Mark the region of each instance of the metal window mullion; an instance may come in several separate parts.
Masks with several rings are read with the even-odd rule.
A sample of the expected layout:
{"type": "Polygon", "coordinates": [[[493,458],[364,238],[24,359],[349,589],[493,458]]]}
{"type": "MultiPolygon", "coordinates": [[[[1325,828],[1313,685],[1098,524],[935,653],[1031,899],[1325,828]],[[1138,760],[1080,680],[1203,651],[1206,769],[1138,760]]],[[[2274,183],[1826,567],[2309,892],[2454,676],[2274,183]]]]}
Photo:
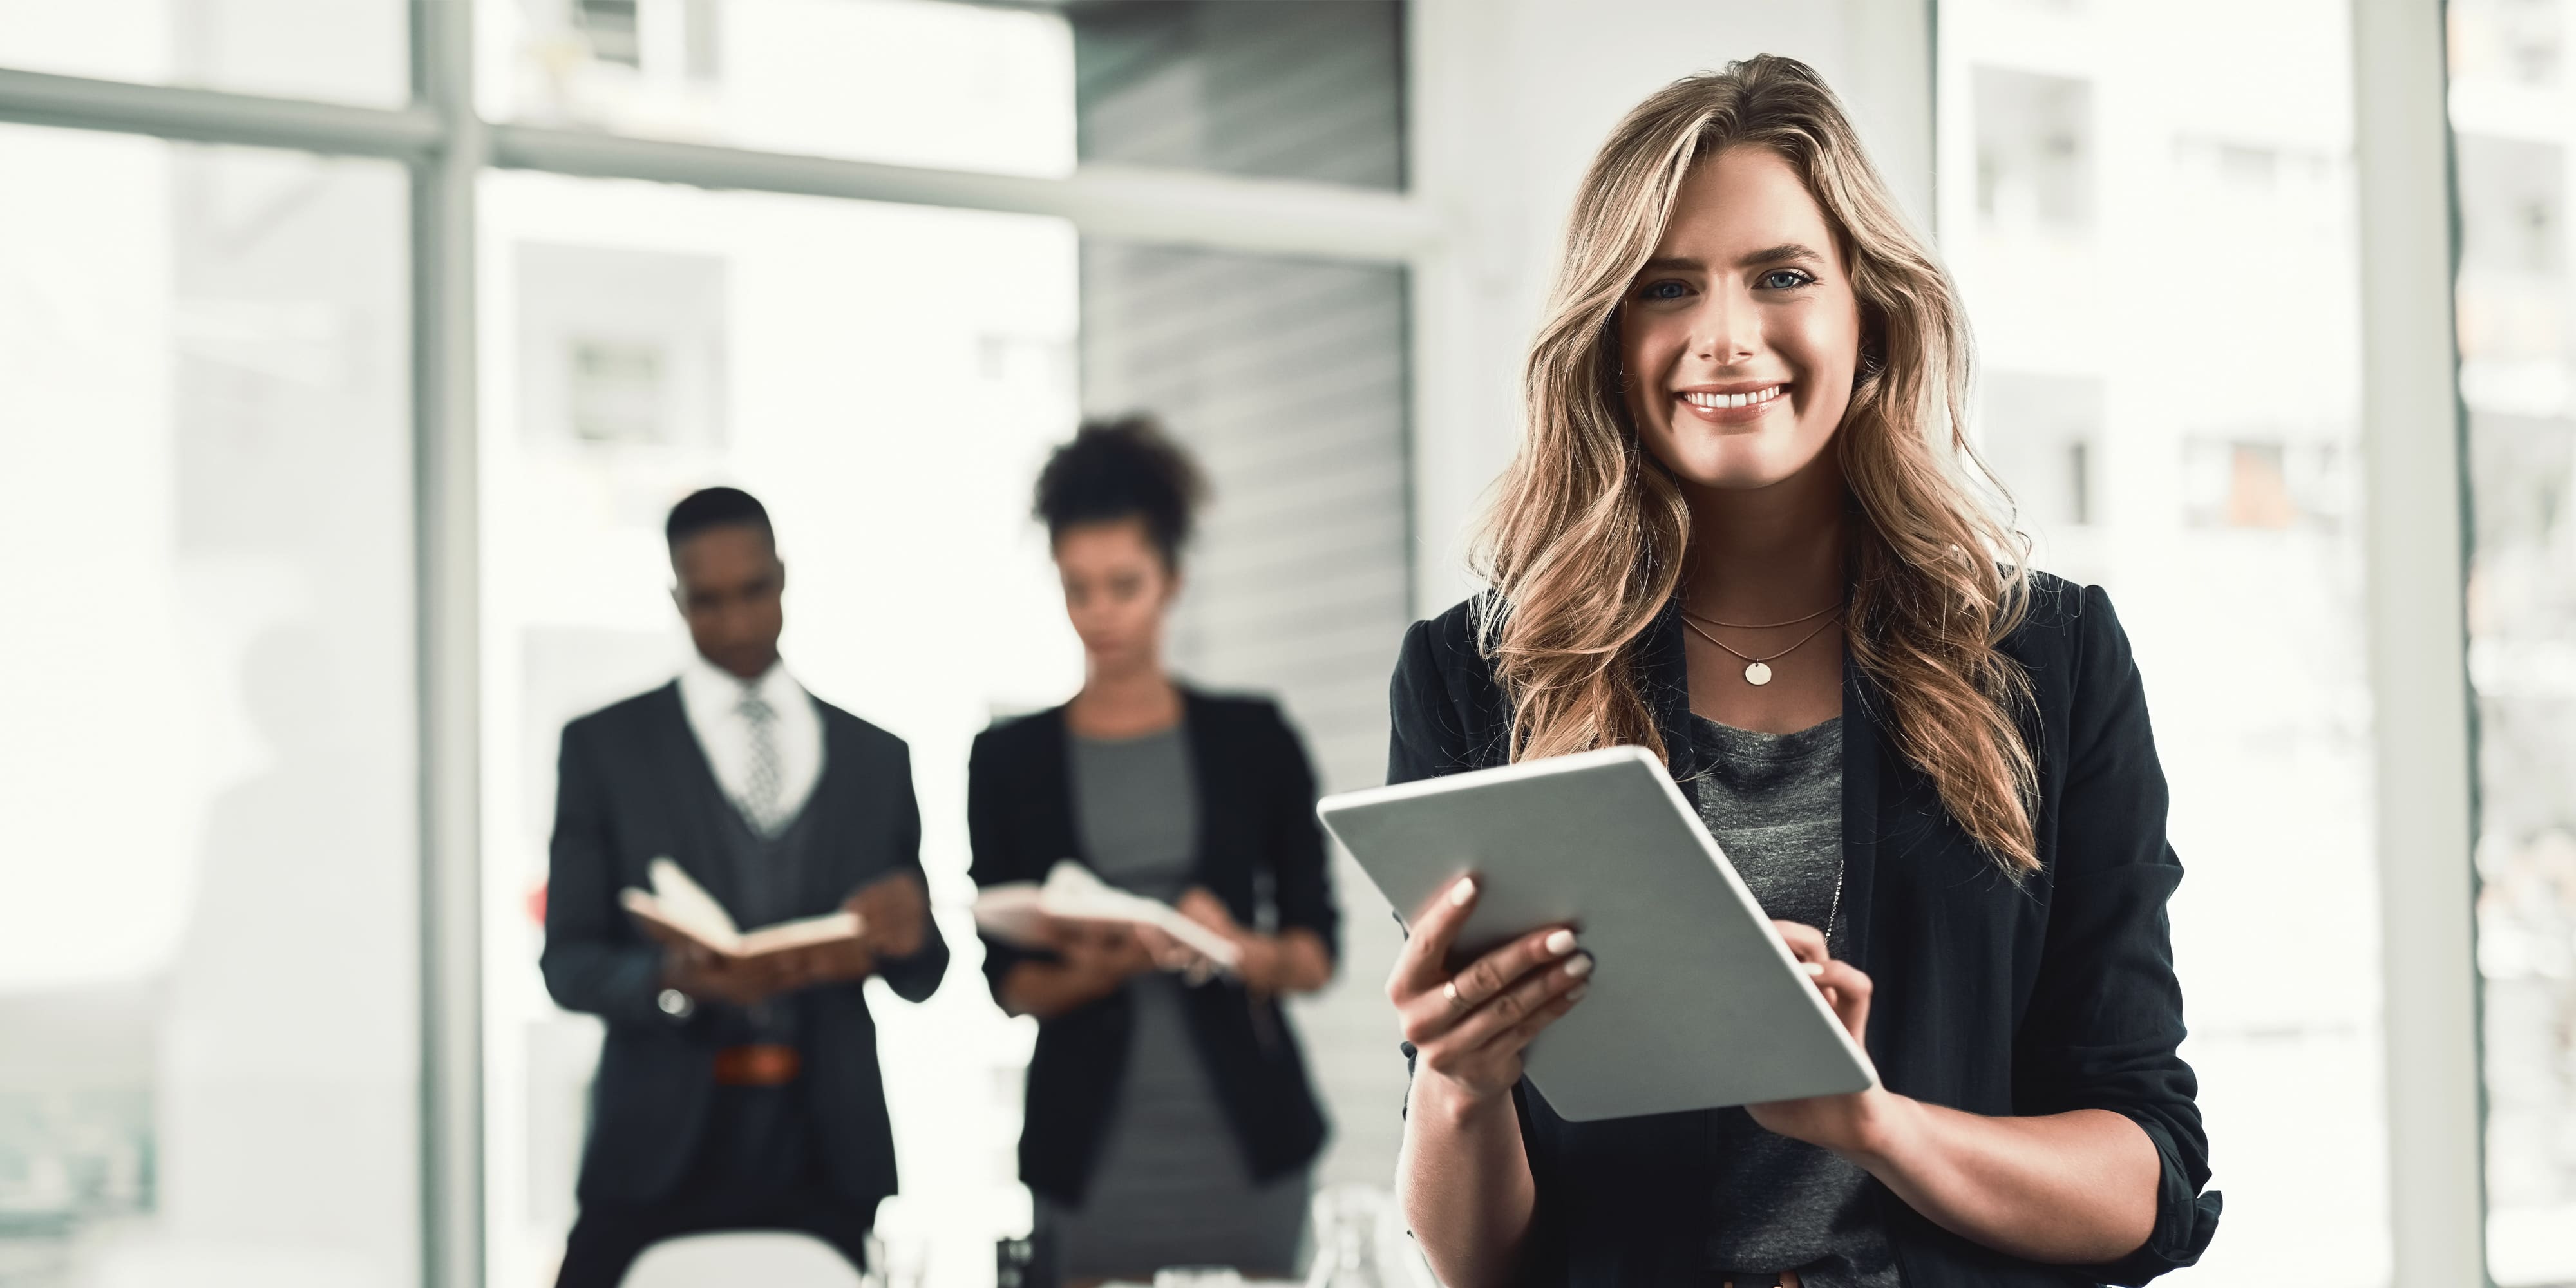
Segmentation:
{"type": "MultiPolygon", "coordinates": [[[[178,140],[384,157],[425,165],[455,137],[479,163],[599,178],[628,178],[720,189],[773,192],[1062,217],[1089,236],[1253,253],[1301,255],[1372,262],[1403,262],[1437,243],[1439,220],[1426,203],[1407,195],[1312,182],[1102,165],[1061,177],[983,173],[751,150],[525,125],[482,126],[467,99],[454,99],[417,77],[417,102],[405,108],[384,109],[0,69],[0,121],[149,135],[178,140]]],[[[431,33],[439,22],[466,23],[465,0],[415,0],[416,33],[431,33]]],[[[426,72],[428,45],[415,39],[415,63],[426,72]]]]}
{"type": "Polygon", "coordinates": [[[1291,254],[1359,261],[1402,262],[1436,241],[1437,219],[1425,205],[1407,196],[1329,184],[1105,165],[1088,166],[1068,177],[1029,176],[903,166],[840,158],[779,153],[506,123],[490,127],[491,165],[596,178],[625,178],[727,190],[758,191],[1059,217],[1074,223],[1084,236],[1255,253],[1291,254]]]}
{"type": "Polygon", "coordinates": [[[2363,428],[2375,767],[2393,1284],[2486,1285],[2476,978],[2474,961],[2473,766],[2466,659],[2464,457],[2452,296],[2456,218],[2451,174],[2442,0],[2353,0],[2354,76],[2362,318],[2363,428]]]}
{"type": "Polygon", "coordinates": [[[479,1288],[486,1278],[485,1242],[480,891],[480,686],[479,541],[475,300],[475,190],[486,155],[485,128],[473,112],[471,0],[412,0],[413,81],[416,103],[438,124],[441,147],[412,161],[415,444],[416,621],[421,816],[422,1284],[427,1288],[479,1288]]]}
{"type": "Polygon", "coordinates": [[[419,105],[390,109],[237,94],[184,87],[136,84],[0,68],[0,121],[53,127],[140,134],[178,141],[257,146],[418,161],[438,148],[443,128],[436,114],[419,105]]]}

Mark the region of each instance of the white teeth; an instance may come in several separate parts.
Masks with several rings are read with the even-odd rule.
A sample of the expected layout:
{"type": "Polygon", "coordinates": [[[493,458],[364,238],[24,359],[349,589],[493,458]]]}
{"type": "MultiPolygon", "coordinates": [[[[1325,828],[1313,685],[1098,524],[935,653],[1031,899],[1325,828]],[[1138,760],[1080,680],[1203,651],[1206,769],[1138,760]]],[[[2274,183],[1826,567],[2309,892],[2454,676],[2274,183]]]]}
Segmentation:
{"type": "Polygon", "coordinates": [[[1783,386],[1771,386],[1750,393],[1724,394],[1692,391],[1683,393],[1684,399],[1696,407],[1709,410],[1738,408],[1766,403],[1777,398],[1783,386]]]}

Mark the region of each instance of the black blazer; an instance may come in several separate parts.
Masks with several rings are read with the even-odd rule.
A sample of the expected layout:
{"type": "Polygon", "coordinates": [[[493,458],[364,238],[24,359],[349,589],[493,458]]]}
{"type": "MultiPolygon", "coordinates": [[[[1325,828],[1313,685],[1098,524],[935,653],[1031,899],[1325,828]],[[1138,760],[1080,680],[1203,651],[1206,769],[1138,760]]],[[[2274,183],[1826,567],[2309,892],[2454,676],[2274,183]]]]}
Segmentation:
{"type": "MultiPolygon", "coordinates": [[[[1196,876],[1245,927],[1312,930],[1338,956],[1338,914],[1331,897],[1324,840],[1314,812],[1316,783],[1300,742],[1273,703],[1262,699],[1221,697],[1184,690],[1186,728],[1199,798],[1196,876]]],[[[1304,1165],[1319,1152],[1328,1129],[1278,1001],[1255,999],[1238,984],[1221,978],[1188,990],[1190,1028],[1254,1178],[1265,1181],[1304,1165]]],[[[1133,999],[1125,990],[1042,1023],[1027,1076],[1024,1126],[1019,1148],[1021,1179],[1034,1191],[1070,1205],[1081,1200],[1126,1066],[1133,999]]],[[[968,802],[973,878],[979,886],[1041,880],[1059,859],[1085,860],[1074,820],[1063,707],[991,727],[976,738],[971,751],[968,802]]],[[[1007,972],[1038,955],[986,936],[984,969],[998,1002],[1007,972]]]]}
{"type": "MultiPolygon", "coordinates": [[[[2041,1115],[2090,1106],[2117,1111],[2142,1127],[2163,1161],[2155,1229],[2144,1246],[2110,1266],[2054,1267],[2022,1261],[1941,1230],[1873,1181],[1884,1225],[1911,1288],[2137,1283],[2197,1260],[2219,1220],[2192,1071],[2175,1053],[2184,1031],[2165,909],[2182,871],[2165,835],[2168,796],[2127,640],[2103,591],[2038,576],[2030,618],[2003,646],[2027,668],[2038,699],[2023,724],[2039,753],[2037,844],[2043,870],[2016,889],[1942,808],[1928,778],[1893,752],[1871,686],[1846,671],[1844,830],[1853,959],[1875,982],[1867,1045],[1886,1087],[1918,1099],[1985,1115],[2041,1115]]],[[[1596,1286],[1706,1282],[1700,1235],[1712,1200],[1706,1112],[1569,1124],[1524,1081],[1516,1097],[1537,1189],[1539,1225],[1530,1267],[1534,1281],[1596,1286]]],[[[1469,604],[1410,630],[1393,681],[1392,783],[1503,764],[1509,735],[1508,706],[1478,648],[1469,604]]],[[[1682,624],[1670,605],[1649,629],[1639,665],[1677,780],[1695,775],[1682,624]]]]}
{"type": "MultiPolygon", "coordinates": [[[[648,863],[668,855],[720,901],[730,901],[732,881],[721,838],[709,834],[702,812],[686,807],[712,785],[712,772],[688,725],[675,682],[573,721],[563,732],[541,965],[548,990],[559,1006],[604,1017],[608,1029],[592,1094],[592,1122],[577,1189],[583,1202],[649,1202],[668,1195],[687,1171],[715,1085],[712,1053],[722,1041],[721,1006],[705,1005],[687,1022],[672,1021],[657,1007],[661,950],[637,930],[617,900],[624,886],[649,887],[648,863]]],[[[858,888],[901,869],[919,874],[920,822],[905,743],[885,731],[820,701],[825,766],[807,806],[818,829],[795,916],[829,913],[858,888]]],[[[898,1186],[871,1014],[859,983],[812,987],[793,995],[808,1108],[838,1196],[869,1209],[898,1186]]],[[[918,1003],[937,989],[949,952],[933,924],[922,949],[910,958],[882,962],[880,972],[897,995],[918,1003]]]]}

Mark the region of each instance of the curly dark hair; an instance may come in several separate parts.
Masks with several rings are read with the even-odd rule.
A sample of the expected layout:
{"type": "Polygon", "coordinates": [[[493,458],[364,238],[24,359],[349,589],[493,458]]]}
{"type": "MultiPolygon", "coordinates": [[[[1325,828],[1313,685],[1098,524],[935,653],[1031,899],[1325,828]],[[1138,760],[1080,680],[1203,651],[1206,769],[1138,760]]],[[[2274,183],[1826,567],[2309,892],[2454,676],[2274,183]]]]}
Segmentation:
{"type": "Polygon", "coordinates": [[[1206,501],[1209,487],[1197,463],[1165,434],[1152,416],[1134,414],[1084,421],[1073,439],[1054,450],[1037,478],[1032,515],[1046,525],[1051,541],[1060,540],[1070,528],[1096,523],[1139,519],[1168,568],[1178,568],[1180,550],[1192,533],[1196,510],[1206,501]]]}

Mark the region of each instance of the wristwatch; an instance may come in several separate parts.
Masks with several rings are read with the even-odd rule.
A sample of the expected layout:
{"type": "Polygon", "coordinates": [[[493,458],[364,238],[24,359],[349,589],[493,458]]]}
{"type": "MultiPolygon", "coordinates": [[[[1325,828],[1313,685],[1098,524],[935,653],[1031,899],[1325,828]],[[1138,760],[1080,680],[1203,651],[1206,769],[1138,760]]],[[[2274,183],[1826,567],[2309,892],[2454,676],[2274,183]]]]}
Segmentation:
{"type": "Polygon", "coordinates": [[[674,1021],[685,1021],[694,1014],[695,1006],[694,999],[687,994],[675,988],[664,988],[657,996],[656,1003],[661,1012],[674,1021]]]}

